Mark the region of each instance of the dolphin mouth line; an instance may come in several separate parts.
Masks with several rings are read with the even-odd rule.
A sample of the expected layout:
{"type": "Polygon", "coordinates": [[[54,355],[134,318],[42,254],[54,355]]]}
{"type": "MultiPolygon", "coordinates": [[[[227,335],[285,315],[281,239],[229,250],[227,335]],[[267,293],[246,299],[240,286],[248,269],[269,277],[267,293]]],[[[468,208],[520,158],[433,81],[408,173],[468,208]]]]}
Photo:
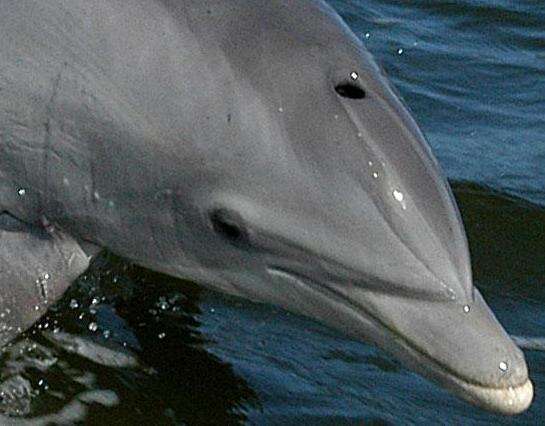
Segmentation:
{"type": "Polygon", "coordinates": [[[413,358],[428,361],[426,368],[413,362],[414,369],[452,391],[461,398],[489,410],[510,415],[519,413],[527,409],[533,400],[533,385],[529,378],[522,383],[505,387],[497,386],[488,386],[462,377],[450,368],[423,351],[411,341],[371,313],[362,306],[353,302],[341,293],[324,285],[304,275],[279,267],[271,266],[266,269],[272,274],[289,277],[303,287],[316,289],[323,295],[348,305],[354,314],[360,317],[364,315],[373,322],[381,329],[392,336],[397,343],[413,358]]]}

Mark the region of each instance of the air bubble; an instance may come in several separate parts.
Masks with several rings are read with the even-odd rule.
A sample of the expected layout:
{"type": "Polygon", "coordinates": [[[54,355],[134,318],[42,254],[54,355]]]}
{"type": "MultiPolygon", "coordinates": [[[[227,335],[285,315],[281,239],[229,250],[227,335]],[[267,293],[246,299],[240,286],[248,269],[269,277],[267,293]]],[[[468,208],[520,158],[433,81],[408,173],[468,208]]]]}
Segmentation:
{"type": "Polygon", "coordinates": [[[357,72],[352,72],[350,75],[350,76],[352,80],[356,80],[360,77],[359,76],[357,72]]]}
{"type": "Polygon", "coordinates": [[[502,361],[499,365],[499,369],[504,372],[506,372],[508,369],[508,364],[506,362],[502,361]]]}
{"type": "Polygon", "coordinates": [[[465,305],[463,308],[464,313],[469,313],[471,309],[469,305],[465,305]]]}
{"type": "Polygon", "coordinates": [[[88,329],[93,332],[97,331],[98,327],[98,324],[96,322],[92,322],[88,325],[88,329]]]}
{"type": "Polygon", "coordinates": [[[19,196],[23,196],[26,195],[26,189],[22,188],[20,188],[19,190],[18,188],[18,192],[17,190],[19,196]]]}
{"type": "Polygon", "coordinates": [[[401,49],[398,49],[397,53],[399,54],[397,55],[402,55],[404,53],[404,49],[400,48],[401,49]]]}

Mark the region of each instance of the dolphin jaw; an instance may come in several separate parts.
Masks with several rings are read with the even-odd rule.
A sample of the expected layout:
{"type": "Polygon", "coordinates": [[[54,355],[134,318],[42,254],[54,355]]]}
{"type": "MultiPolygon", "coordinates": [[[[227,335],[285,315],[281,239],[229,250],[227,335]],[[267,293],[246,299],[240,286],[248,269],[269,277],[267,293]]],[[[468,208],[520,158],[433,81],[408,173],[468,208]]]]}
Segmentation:
{"type": "MultiPolygon", "coordinates": [[[[487,410],[506,415],[514,415],[524,412],[530,405],[533,399],[533,385],[529,379],[521,385],[513,387],[503,388],[489,388],[460,381],[456,384],[465,392],[453,389],[457,395],[466,400],[487,410]]],[[[456,377],[451,378],[456,381],[456,377]]]]}
{"type": "MultiPolygon", "coordinates": [[[[460,398],[484,409],[496,413],[506,415],[513,415],[523,413],[532,403],[534,393],[532,382],[528,378],[523,383],[514,386],[500,387],[485,386],[467,381],[454,374],[430,357],[411,345],[400,336],[401,340],[397,339],[397,343],[402,345],[405,353],[400,357],[398,352],[397,358],[402,360],[408,367],[447,389],[460,398]]],[[[391,354],[393,349],[381,347],[391,354]]]]}
{"type": "MultiPolygon", "coordinates": [[[[353,330],[341,330],[351,336],[369,341],[404,363],[407,367],[447,389],[462,399],[489,411],[506,415],[513,415],[518,414],[526,410],[532,402],[534,393],[532,383],[526,373],[524,381],[506,386],[487,386],[464,379],[449,368],[443,365],[431,355],[407,339],[393,327],[389,326],[378,318],[361,304],[353,302],[344,294],[332,288],[328,285],[320,283],[304,275],[279,267],[267,267],[267,273],[280,278],[286,278],[309,290],[314,291],[327,298],[348,306],[351,315],[365,323],[372,323],[372,328],[378,332],[373,336],[353,330]]],[[[314,318],[335,327],[325,319],[315,316],[314,318]]]]}

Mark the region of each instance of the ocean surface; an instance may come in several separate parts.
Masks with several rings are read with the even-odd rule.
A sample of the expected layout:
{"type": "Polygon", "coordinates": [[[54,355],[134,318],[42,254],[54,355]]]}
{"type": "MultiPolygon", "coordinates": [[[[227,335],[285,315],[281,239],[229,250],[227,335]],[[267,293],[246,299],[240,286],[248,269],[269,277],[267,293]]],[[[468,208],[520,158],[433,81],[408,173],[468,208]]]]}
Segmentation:
{"type": "Polygon", "coordinates": [[[479,0],[440,1],[338,0],[331,2],[389,74],[421,126],[453,186],[465,222],[471,250],[475,282],[505,327],[523,345],[536,391],[535,402],[526,413],[512,418],[493,415],[470,406],[416,375],[380,351],[361,342],[353,341],[316,323],[269,306],[263,306],[201,290],[195,285],[143,270],[109,254],[103,254],[50,313],[0,357],[0,425],[89,425],[280,424],[293,425],[502,424],[543,424],[545,416],[545,128],[545,4],[539,1],[479,0]]]}

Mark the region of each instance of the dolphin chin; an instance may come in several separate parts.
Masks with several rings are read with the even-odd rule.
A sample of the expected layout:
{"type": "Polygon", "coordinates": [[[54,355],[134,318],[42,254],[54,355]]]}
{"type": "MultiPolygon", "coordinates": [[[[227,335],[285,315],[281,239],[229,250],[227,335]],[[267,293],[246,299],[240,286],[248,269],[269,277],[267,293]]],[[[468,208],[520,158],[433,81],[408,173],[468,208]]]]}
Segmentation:
{"type": "MultiPolygon", "coordinates": [[[[395,349],[396,358],[402,360],[407,367],[447,389],[458,397],[484,409],[495,413],[507,415],[515,415],[524,412],[532,404],[534,393],[533,385],[529,377],[521,384],[503,387],[485,386],[471,382],[466,379],[455,374],[436,360],[413,346],[401,336],[396,333],[390,331],[392,339],[400,346],[395,349]]],[[[395,352],[383,347],[389,353],[395,352]]]]}
{"type": "MultiPolygon", "coordinates": [[[[408,367],[465,400],[486,410],[506,415],[513,415],[525,411],[530,405],[533,399],[533,385],[529,379],[523,355],[503,329],[476,290],[471,310],[467,314],[462,307],[459,311],[461,317],[474,313],[474,329],[479,330],[483,328],[495,339],[491,340],[484,332],[482,342],[460,339],[457,333],[445,333],[439,337],[443,340],[451,340],[450,345],[438,349],[431,340],[429,345],[416,341],[401,330],[393,317],[383,310],[373,310],[373,296],[369,296],[367,300],[356,295],[348,295],[330,283],[321,283],[305,275],[278,267],[268,268],[270,274],[297,286],[307,294],[307,298],[317,300],[321,303],[325,300],[335,300],[334,310],[338,312],[344,309],[345,317],[325,318],[323,322],[349,335],[372,343],[389,353],[408,367]],[[478,368],[484,374],[478,375],[471,368],[472,359],[489,360],[490,369],[478,368]],[[459,359],[466,360],[468,369],[465,369],[459,359]],[[456,352],[453,358],[447,350],[456,352]]],[[[406,322],[412,323],[414,314],[403,308],[403,303],[396,306],[401,310],[406,322]]],[[[446,310],[442,303],[432,302],[437,305],[437,312],[446,310]]],[[[451,300],[450,304],[459,305],[451,300]]]]}
{"type": "Polygon", "coordinates": [[[466,382],[454,376],[450,376],[444,381],[444,386],[463,399],[489,411],[506,415],[515,415],[523,412],[529,407],[532,402],[534,394],[533,385],[529,379],[521,385],[513,387],[501,388],[493,388],[480,386],[466,382]]]}

